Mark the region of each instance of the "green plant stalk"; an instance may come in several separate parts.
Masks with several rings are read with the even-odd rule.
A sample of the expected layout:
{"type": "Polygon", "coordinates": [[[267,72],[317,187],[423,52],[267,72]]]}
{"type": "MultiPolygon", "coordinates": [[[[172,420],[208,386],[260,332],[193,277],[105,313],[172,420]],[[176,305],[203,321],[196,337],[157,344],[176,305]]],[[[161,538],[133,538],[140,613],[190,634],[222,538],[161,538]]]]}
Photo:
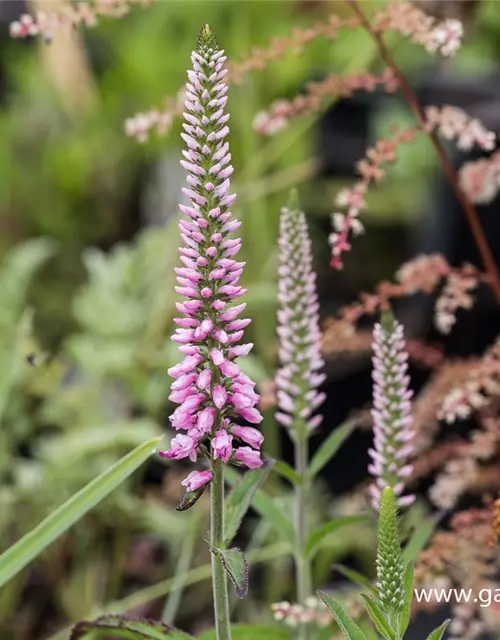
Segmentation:
{"type": "MultiPolygon", "coordinates": [[[[295,487],[295,522],[296,534],[295,557],[297,592],[297,599],[300,604],[304,605],[307,599],[312,593],[312,580],[310,563],[305,551],[308,529],[307,515],[308,507],[307,503],[309,491],[309,481],[307,477],[308,454],[309,450],[307,434],[303,433],[304,429],[296,430],[294,438],[295,470],[302,480],[295,487]]],[[[309,625],[303,623],[299,628],[298,640],[309,640],[309,625]]]]}
{"type": "Polygon", "coordinates": [[[191,565],[198,535],[199,529],[205,516],[204,510],[200,509],[194,510],[187,534],[183,539],[179,556],[175,571],[171,593],[165,604],[162,616],[163,622],[167,624],[173,624],[180,605],[187,575],[191,565]]]}
{"type": "Polygon", "coordinates": [[[224,469],[221,460],[215,460],[212,464],[213,478],[211,484],[211,556],[215,624],[216,628],[217,640],[230,640],[231,636],[227,579],[221,557],[213,549],[222,549],[224,545],[224,469]]]}

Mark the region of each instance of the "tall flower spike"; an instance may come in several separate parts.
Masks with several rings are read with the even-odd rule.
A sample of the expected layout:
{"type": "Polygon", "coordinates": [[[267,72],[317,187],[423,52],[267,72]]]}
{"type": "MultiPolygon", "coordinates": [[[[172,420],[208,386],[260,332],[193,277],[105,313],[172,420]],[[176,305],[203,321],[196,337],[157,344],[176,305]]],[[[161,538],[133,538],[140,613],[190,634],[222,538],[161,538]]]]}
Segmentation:
{"type": "Polygon", "coordinates": [[[312,267],[311,243],[308,233],[305,215],[293,202],[289,207],[284,207],[281,212],[279,246],[278,334],[280,339],[279,357],[281,366],[276,376],[277,396],[279,409],[275,418],[283,425],[290,428],[298,436],[300,432],[304,435],[321,424],[321,416],[312,414],[325,400],[325,394],[318,392],[318,388],[326,376],[319,372],[324,364],[321,354],[321,334],[319,326],[319,307],[316,290],[316,276],[312,267]]]}
{"type": "MultiPolygon", "coordinates": [[[[178,205],[185,216],[179,223],[183,245],[179,250],[182,266],[176,269],[178,285],[175,290],[187,299],[176,305],[182,316],[175,319],[178,328],[172,338],[186,358],[170,369],[169,374],[174,378],[169,399],[179,405],[170,418],[173,428],[184,431],[173,439],[169,450],[160,454],[166,457],[177,459],[188,457],[195,462],[200,451],[209,452],[212,458],[256,468],[262,464],[259,451],[263,439],[262,434],[252,427],[233,425],[234,420],[257,424],[263,419],[256,407],[258,396],[254,389],[255,385],[239,368],[236,362],[238,356],[248,354],[253,344],[239,344],[249,320],[238,318],[247,305],[234,303],[246,292],[238,283],[245,264],[234,259],[241,246],[241,241],[228,236],[241,225],[228,210],[237,198],[230,191],[230,177],[233,171],[227,138],[229,115],[225,113],[227,86],[224,81],[226,58],[209,26],[201,30],[196,49],[192,54],[192,69],[188,73],[182,138],[187,145],[181,165],[188,171],[187,186],[182,192],[191,200],[189,205],[178,205]],[[234,447],[237,440],[251,446],[234,447]]],[[[211,481],[211,473],[196,476],[197,489],[203,479],[207,483],[211,481]]]]}
{"type": "Polygon", "coordinates": [[[406,478],[411,474],[413,467],[407,461],[413,450],[412,440],[414,435],[410,413],[412,392],[409,388],[408,366],[402,325],[398,323],[389,311],[382,315],[382,323],[375,325],[373,338],[373,406],[372,413],[374,424],[374,448],[368,451],[373,461],[369,466],[369,472],[376,478],[370,489],[372,504],[375,509],[379,508],[381,492],[387,485],[392,488],[400,507],[407,506],[415,500],[413,495],[402,496],[406,478]]]}

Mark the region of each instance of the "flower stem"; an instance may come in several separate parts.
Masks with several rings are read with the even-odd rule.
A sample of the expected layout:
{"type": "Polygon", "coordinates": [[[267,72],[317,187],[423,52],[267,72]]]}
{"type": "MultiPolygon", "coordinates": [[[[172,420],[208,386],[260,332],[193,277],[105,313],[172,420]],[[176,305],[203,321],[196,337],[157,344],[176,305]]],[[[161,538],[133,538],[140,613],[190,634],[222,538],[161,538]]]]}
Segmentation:
{"type": "MultiPolygon", "coordinates": [[[[295,437],[295,469],[301,479],[295,488],[295,515],[296,543],[295,556],[297,591],[297,599],[299,604],[305,605],[307,598],[312,594],[312,581],[310,564],[305,551],[305,546],[308,529],[308,521],[307,514],[308,506],[309,482],[307,478],[308,448],[308,442],[307,435],[297,431],[295,437]]],[[[307,624],[300,624],[298,640],[309,640],[309,629],[307,624]]]]}
{"type": "MultiPolygon", "coordinates": [[[[217,640],[231,640],[231,636],[227,579],[220,555],[211,550],[212,577],[214,604],[214,611],[217,640]]],[[[224,468],[221,460],[214,460],[212,466],[213,478],[211,484],[211,547],[221,549],[224,545],[224,468]]]]}
{"type": "Polygon", "coordinates": [[[385,43],[380,33],[375,30],[356,0],[347,0],[365,28],[377,44],[381,57],[393,72],[398,81],[400,89],[407,103],[422,127],[427,134],[436,152],[442,166],[449,180],[458,201],[462,207],[485,269],[489,276],[490,285],[497,302],[500,302],[500,277],[497,266],[480,221],[476,208],[460,186],[458,175],[450,161],[437,135],[433,132],[426,132],[425,126],[426,122],[425,114],[413,90],[396,64],[385,43]]]}

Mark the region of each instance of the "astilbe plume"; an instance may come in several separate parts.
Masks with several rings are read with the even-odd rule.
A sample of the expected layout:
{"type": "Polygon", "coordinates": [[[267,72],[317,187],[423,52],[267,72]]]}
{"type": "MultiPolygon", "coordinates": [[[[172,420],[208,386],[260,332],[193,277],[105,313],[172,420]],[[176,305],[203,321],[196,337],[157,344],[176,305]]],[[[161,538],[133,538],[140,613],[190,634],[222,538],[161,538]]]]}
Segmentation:
{"type": "Polygon", "coordinates": [[[385,312],[382,318],[382,322],[375,325],[373,347],[374,351],[373,364],[373,396],[374,448],[368,451],[373,461],[369,466],[369,471],[376,480],[369,488],[374,509],[379,509],[381,492],[387,486],[391,487],[400,507],[410,505],[414,499],[413,495],[403,495],[406,478],[412,473],[412,465],[407,462],[413,451],[412,441],[414,434],[411,427],[412,419],[410,414],[412,393],[409,387],[408,365],[402,326],[394,318],[391,313],[385,312]]]}
{"type": "Polygon", "coordinates": [[[280,338],[279,358],[281,366],[276,376],[277,397],[279,410],[275,418],[283,425],[294,430],[301,430],[307,432],[319,426],[322,416],[312,414],[321,405],[325,398],[325,394],[318,392],[318,388],[325,378],[324,373],[319,373],[324,363],[321,354],[321,333],[319,325],[319,305],[316,290],[316,277],[312,265],[311,242],[308,233],[305,214],[297,208],[284,207],[281,212],[280,225],[279,248],[278,334],[280,338]]]}
{"type": "Polygon", "coordinates": [[[127,14],[133,5],[148,6],[153,0],[93,0],[88,2],[61,2],[59,8],[48,11],[36,11],[34,15],[22,14],[19,19],[10,24],[10,35],[14,38],[24,38],[32,36],[42,36],[46,41],[50,41],[58,29],[66,27],[75,27],[79,25],[90,27],[97,25],[101,17],[109,17],[120,18],[127,14]]]}
{"type": "MultiPolygon", "coordinates": [[[[174,459],[188,458],[195,462],[199,453],[211,451],[212,458],[256,468],[262,465],[259,449],[264,437],[253,427],[234,425],[234,419],[257,425],[263,417],[255,407],[259,399],[251,379],[240,371],[235,359],[250,352],[253,344],[238,344],[251,320],[238,318],[246,304],[232,304],[246,292],[238,283],[244,264],[233,259],[241,247],[240,239],[230,239],[229,234],[240,226],[229,210],[236,197],[230,190],[230,177],[233,171],[227,138],[229,115],[225,113],[227,86],[224,82],[226,56],[219,48],[211,30],[206,26],[200,35],[196,51],[192,53],[192,70],[188,71],[183,138],[187,145],[181,165],[188,171],[188,187],[182,190],[191,201],[189,205],[179,205],[186,217],[179,222],[184,245],[179,250],[182,267],[176,268],[178,284],[175,291],[186,297],[185,302],[175,304],[183,316],[175,319],[178,328],[172,338],[186,358],[168,371],[174,379],[169,399],[179,405],[170,418],[173,428],[185,432],[173,438],[170,448],[161,455],[174,459]],[[235,446],[235,440],[242,441],[245,446],[235,446]]],[[[189,491],[196,490],[211,481],[211,471],[195,471],[183,482],[189,491]]]]}

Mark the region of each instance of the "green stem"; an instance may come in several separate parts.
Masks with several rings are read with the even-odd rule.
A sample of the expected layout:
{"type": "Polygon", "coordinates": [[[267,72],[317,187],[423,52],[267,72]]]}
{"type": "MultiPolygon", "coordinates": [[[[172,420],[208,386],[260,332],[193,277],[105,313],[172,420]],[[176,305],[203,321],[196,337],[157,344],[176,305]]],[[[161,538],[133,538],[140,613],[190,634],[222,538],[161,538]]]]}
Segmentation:
{"type": "MultiPolygon", "coordinates": [[[[231,636],[227,580],[221,557],[212,550],[211,553],[212,577],[215,621],[217,640],[230,640],[231,636]]],[[[224,545],[224,468],[220,460],[215,460],[212,465],[213,479],[211,483],[211,547],[222,549],[224,545]]]]}
{"type": "MultiPolygon", "coordinates": [[[[295,561],[296,567],[297,599],[299,604],[305,605],[307,599],[312,593],[312,580],[310,563],[305,552],[305,546],[308,529],[308,521],[307,514],[308,506],[309,482],[307,478],[308,450],[308,442],[307,435],[298,430],[295,436],[295,469],[302,479],[295,487],[295,517],[296,539],[295,561]]],[[[303,623],[299,629],[298,640],[309,640],[309,625],[303,623]]]]}

